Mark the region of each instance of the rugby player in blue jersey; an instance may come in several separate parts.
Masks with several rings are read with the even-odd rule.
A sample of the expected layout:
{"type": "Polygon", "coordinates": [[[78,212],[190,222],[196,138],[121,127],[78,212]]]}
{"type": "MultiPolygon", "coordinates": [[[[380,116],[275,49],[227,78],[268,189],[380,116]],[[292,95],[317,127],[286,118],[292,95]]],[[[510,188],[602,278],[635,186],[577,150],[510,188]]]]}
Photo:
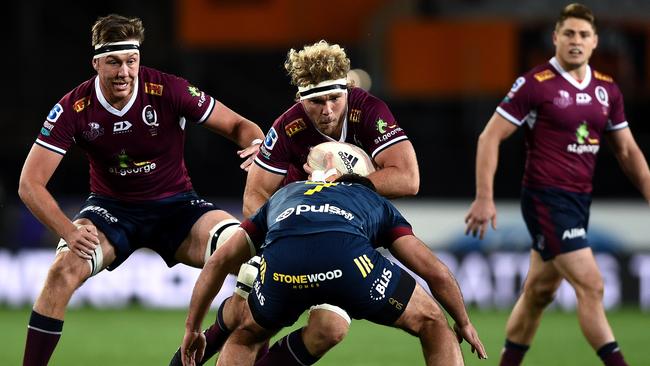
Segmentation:
{"type": "Polygon", "coordinates": [[[140,46],[144,38],[144,30],[141,19],[110,15],[98,19],[92,28],[93,66],[97,74],[65,95],[50,111],[26,160],[20,177],[19,194],[24,203],[40,221],[61,238],[43,288],[34,305],[29,323],[23,365],[47,365],[61,335],[65,311],[72,294],[87,280],[104,269],[114,270],[138,248],[147,247],[157,252],[170,267],[178,263],[201,267],[219,240],[235,231],[238,221],[231,215],[217,206],[200,198],[194,191],[184,161],[185,128],[188,122],[201,125],[227,138],[243,148],[238,154],[243,157],[256,153],[255,140],[261,141],[263,133],[257,125],[234,112],[184,79],[140,65],[140,46]],[[73,220],[69,219],[62,211],[46,186],[65,154],[74,143],[85,152],[90,164],[90,194],[73,220]]]}
{"type": "Polygon", "coordinates": [[[518,78],[489,121],[479,139],[476,166],[476,197],[466,217],[466,232],[483,238],[489,222],[496,228],[496,211],[493,195],[493,182],[497,165],[499,144],[521,126],[525,127],[527,154],[521,201],[523,215],[532,238],[529,269],[523,288],[506,325],[506,342],[500,365],[513,366],[520,364],[533,339],[545,308],[551,303],[562,280],[566,279],[575,290],[579,323],[585,337],[605,365],[614,366],[627,365],[606,317],[603,305],[603,280],[587,238],[593,174],[602,140],[607,139],[623,170],[650,203],[650,169],[632,134],[625,116],[622,93],[611,77],[592,69],[588,63],[598,41],[593,13],[586,6],[572,3],[563,9],[556,23],[553,39],[556,51],[554,57],[518,78]]]}
{"type": "MultiPolygon", "coordinates": [[[[304,311],[314,305],[326,302],[344,309],[353,317],[403,329],[420,338],[426,365],[463,365],[458,340],[466,339],[479,358],[487,358],[486,352],[466,312],[459,287],[450,271],[413,233],[410,225],[389,201],[376,193],[370,180],[356,175],[343,175],[334,183],[306,181],[294,182],[280,189],[253,216],[242,223],[241,229],[216,250],[203,269],[195,286],[186,323],[186,330],[181,349],[184,365],[192,365],[202,358],[205,340],[201,331],[201,323],[225,277],[254,255],[261,252],[261,264],[247,303],[236,295],[219,309],[219,323],[233,331],[218,359],[219,365],[253,365],[258,350],[265,341],[283,327],[293,324],[304,311]],[[388,249],[409,268],[425,279],[435,297],[454,320],[457,335],[450,329],[443,310],[406,271],[381,255],[376,249],[381,246],[388,249]]],[[[318,358],[305,354],[306,347],[291,349],[300,354],[304,364],[313,364],[318,358]]],[[[279,360],[267,360],[263,365],[280,364],[279,360]]]]}
{"type": "MultiPolygon", "coordinates": [[[[415,195],[419,189],[419,170],[415,151],[407,135],[384,101],[351,83],[346,77],[350,68],[350,60],[341,46],[323,40],[306,46],[299,50],[291,49],[288,53],[284,66],[297,90],[297,102],[275,120],[257,154],[248,174],[243,201],[243,212],[245,217],[251,216],[276,190],[289,183],[307,179],[310,172],[305,164],[311,147],[327,141],[347,142],[361,148],[372,158],[377,170],[368,176],[382,196],[392,198],[415,195]]],[[[319,304],[310,309],[307,326],[297,330],[269,349],[269,357],[274,357],[277,352],[285,357],[281,365],[301,365],[302,361],[294,357],[289,348],[306,347],[312,355],[318,357],[341,341],[349,330],[350,318],[342,309],[326,304],[319,304]]],[[[225,337],[216,324],[204,331],[209,340],[205,357],[209,358],[216,353],[225,337]]],[[[180,356],[176,353],[170,365],[175,366],[180,364],[180,356]]],[[[426,288],[425,282],[416,276],[417,281],[426,288]]]]}

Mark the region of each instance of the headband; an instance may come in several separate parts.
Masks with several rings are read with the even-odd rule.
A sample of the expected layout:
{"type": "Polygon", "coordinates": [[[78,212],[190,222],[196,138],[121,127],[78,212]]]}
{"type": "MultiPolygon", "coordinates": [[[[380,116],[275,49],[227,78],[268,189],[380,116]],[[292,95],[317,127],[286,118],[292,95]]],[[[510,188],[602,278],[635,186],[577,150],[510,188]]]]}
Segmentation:
{"type": "Polygon", "coordinates": [[[299,99],[303,100],[324,95],[336,92],[347,92],[347,78],[339,78],[341,79],[330,80],[326,80],[321,82],[317,84],[311,84],[304,87],[298,87],[298,93],[300,97],[299,99]]]}
{"type": "Polygon", "coordinates": [[[117,54],[134,52],[139,53],[139,41],[133,40],[127,40],[129,41],[110,42],[94,46],[94,59],[106,56],[110,54],[117,54]]]}

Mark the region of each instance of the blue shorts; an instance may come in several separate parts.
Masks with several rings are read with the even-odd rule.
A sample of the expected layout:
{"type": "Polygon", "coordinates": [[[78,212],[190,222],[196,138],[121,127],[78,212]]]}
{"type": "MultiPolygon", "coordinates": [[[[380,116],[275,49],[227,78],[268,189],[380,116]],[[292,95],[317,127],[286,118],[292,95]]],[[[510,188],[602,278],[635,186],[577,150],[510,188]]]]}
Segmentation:
{"type": "Polygon", "coordinates": [[[550,260],[561,254],[581,249],[589,246],[587,236],[591,199],[591,193],[576,193],[554,188],[537,189],[523,188],[522,192],[521,207],[523,216],[533,241],[532,248],[539,252],[544,261],[550,260]]]}
{"type": "Polygon", "coordinates": [[[161,256],[169,267],[178,263],[174,258],[174,254],[182,242],[188,235],[195,222],[206,212],[219,209],[217,206],[200,198],[195,192],[189,191],[159,200],[144,202],[126,202],[93,194],[86,199],[79,212],[74,219],[85,218],[90,219],[98,229],[104,233],[115,249],[116,258],[106,269],[111,270],[115,269],[136,250],[144,247],[152,249],[161,256]]]}
{"type": "Polygon", "coordinates": [[[297,237],[284,237],[264,248],[260,270],[248,300],[252,315],[257,323],[267,329],[276,329],[293,324],[304,311],[313,305],[326,303],[338,306],[346,310],[354,319],[366,319],[380,324],[391,325],[400,317],[407,305],[415,288],[415,281],[409,274],[386,258],[373,248],[366,238],[341,232],[328,232],[297,237]]]}

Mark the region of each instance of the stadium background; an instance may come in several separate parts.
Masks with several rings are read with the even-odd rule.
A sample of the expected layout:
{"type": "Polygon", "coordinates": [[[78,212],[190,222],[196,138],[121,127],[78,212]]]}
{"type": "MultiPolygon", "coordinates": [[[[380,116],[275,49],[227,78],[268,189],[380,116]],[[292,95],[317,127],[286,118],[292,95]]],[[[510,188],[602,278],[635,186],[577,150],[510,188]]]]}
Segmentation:
{"type": "MultiPolygon", "coordinates": [[[[90,28],[97,17],[113,12],[143,18],[146,30],[141,63],[184,77],[235,110],[260,124],[265,132],[276,117],[292,104],[295,92],[282,67],[287,50],[323,39],[345,46],[354,67],[367,71],[373,80],[370,91],[386,101],[415,146],[422,175],[419,198],[396,201],[419,233],[456,273],[468,303],[494,322],[491,356],[496,358],[507,311],[514,301],[527,264],[528,239],[517,205],[524,160],[523,133],[519,132],[502,145],[499,169],[495,183],[500,227],[482,243],[463,237],[463,218],[474,194],[474,158],[477,136],[516,76],[552,56],[551,25],[565,1],[411,0],[331,0],[327,2],[288,0],[155,0],[69,3],[26,0],[8,4],[8,16],[2,26],[6,36],[4,117],[0,125],[0,324],[12,324],[9,319],[20,319],[8,333],[18,341],[16,354],[0,355],[0,364],[13,364],[22,346],[27,308],[38,293],[57,241],[21,204],[16,193],[20,168],[46,114],[62,95],[92,75],[90,28]]],[[[635,339],[634,326],[650,326],[650,241],[646,233],[650,212],[634,187],[626,180],[609,149],[601,148],[594,186],[594,206],[590,233],[606,283],[606,306],[629,321],[613,325],[620,337],[635,339]]],[[[650,155],[650,125],[647,120],[650,90],[650,2],[639,0],[583,1],[596,13],[600,42],[591,63],[595,69],[613,76],[624,93],[627,116],[637,141],[646,154],[650,155]]],[[[145,314],[149,308],[184,309],[197,271],[178,267],[169,272],[158,258],[143,251],[116,272],[91,281],[72,299],[75,307],[122,308],[133,304],[145,314]]],[[[231,143],[194,125],[187,129],[186,159],[196,190],[235,213],[241,212],[241,198],[245,179],[231,143]]],[[[68,153],[49,186],[67,213],[73,214],[87,191],[88,167],[82,153],[75,148],[68,153]]],[[[575,307],[570,288],[563,287],[551,316],[561,317],[575,307]]],[[[573,320],[576,347],[585,347],[573,320]]],[[[172,311],[175,317],[182,320],[182,311],[172,311]]],[[[650,359],[639,358],[639,364],[650,364],[650,359]]],[[[643,352],[628,346],[628,354],[643,352]]]]}

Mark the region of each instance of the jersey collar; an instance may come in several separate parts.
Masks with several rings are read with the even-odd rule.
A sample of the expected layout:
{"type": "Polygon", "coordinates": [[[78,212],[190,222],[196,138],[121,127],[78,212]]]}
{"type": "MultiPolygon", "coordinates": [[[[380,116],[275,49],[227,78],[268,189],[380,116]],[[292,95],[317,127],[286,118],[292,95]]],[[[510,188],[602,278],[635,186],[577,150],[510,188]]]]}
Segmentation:
{"type": "Polygon", "coordinates": [[[117,116],[121,117],[127,113],[135,102],[137,98],[139,83],[139,76],[135,80],[133,93],[128,103],[120,110],[113,107],[105,98],[101,90],[99,81],[99,77],[95,77],[95,90],[99,103],[109,112],[117,116]]]}
{"type": "Polygon", "coordinates": [[[592,72],[590,67],[587,63],[586,68],[586,72],[584,80],[581,82],[579,82],[574,78],[565,70],[562,67],[555,57],[554,57],[549,60],[549,62],[556,70],[562,77],[579,90],[583,90],[590,84],[592,76],[592,72]]]}

